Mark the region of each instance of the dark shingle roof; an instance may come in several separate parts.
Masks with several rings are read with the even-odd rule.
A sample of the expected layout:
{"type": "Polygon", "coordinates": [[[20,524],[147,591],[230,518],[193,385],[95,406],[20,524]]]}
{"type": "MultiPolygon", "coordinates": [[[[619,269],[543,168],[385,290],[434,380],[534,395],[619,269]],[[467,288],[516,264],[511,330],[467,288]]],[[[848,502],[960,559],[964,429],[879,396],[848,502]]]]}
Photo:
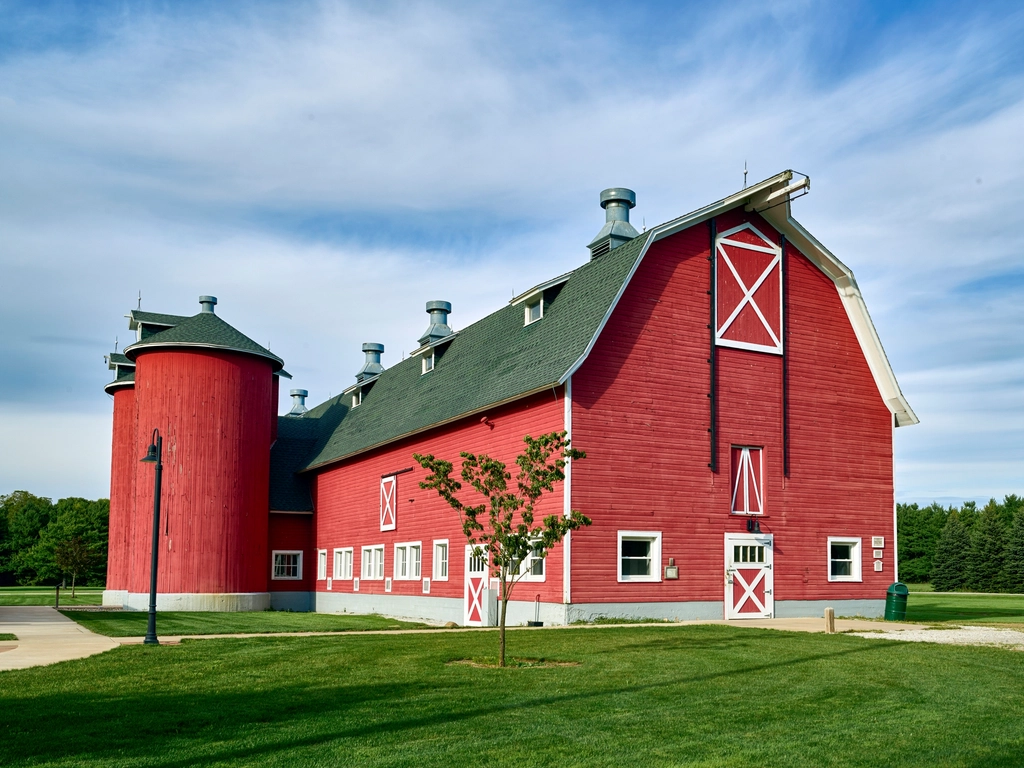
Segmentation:
{"type": "Polygon", "coordinates": [[[307,477],[295,474],[305,465],[305,460],[317,442],[317,421],[300,417],[280,416],[278,420],[278,437],[271,450],[269,510],[299,512],[314,511],[307,477]]]}
{"type": "Polygon", "coordinates": [[[245,336],[212,312],[201,312],[191,317],[186,318],[174,327],[126,347],[124,351],[129,360],[134,360],[139,352],[146,348],[173,347],[199,347],[241,352],[267,358],[274,364],[274,370],[280,370],[283,366],[283,361],[271,352],[245,336]]]}
{"type": "Polygon", "coordinates": [[[135,364],[124,355],[116,352],[111,352],[106,357],[110,366],[114,366],[118,364],[125,365],[133,365],[135,364]]]}
{"type": "Polygon", "coordinates": [[[134,330],[134,324],[139,323],[143,323],[155,325],[161,325],[174,326],[189,318],[186,316],[182,316],[169,314],[144,311],[136,309],[129,312],[130,326],[134,330]]]}
{"type": "Polygon", "coordinates": [[[363,398],[361,406],[349,409],[342,395],[313,408],[305,417],[320,422],[319,439],[307,462],[307,468],[314,468],[496,404],[556,385],[586,350],[651,233],[647,233],[576,269],[540,321],[525,326],[522,305],[509,305],[460,331],[444,348],[433,371],[422,375],[420,358],[409,358],[383,372],[363,398]]]}
{"type": "Polygon", "coordinates": [[[128,386],[133,386],[135,379],[135,372],[133,370],[118,377],[113,381],[105,385],[104,389],[108,394],[117,389],[128,386]]]}

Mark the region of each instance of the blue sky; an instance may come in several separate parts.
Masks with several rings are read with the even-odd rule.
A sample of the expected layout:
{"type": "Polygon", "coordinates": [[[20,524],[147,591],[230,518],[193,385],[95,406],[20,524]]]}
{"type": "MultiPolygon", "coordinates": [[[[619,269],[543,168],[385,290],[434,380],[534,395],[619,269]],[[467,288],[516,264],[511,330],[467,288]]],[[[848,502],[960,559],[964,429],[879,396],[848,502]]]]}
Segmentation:
{"type": "Polygon", "coordinates": [[[123,316],[142,293],[142,308],[190,315],[200,294],[217,294],[221,316],[280,355],[315,402],[346,387],[361,363],[360,342],[383,341],[387,365],[415,346],[428,298],[451,300],[455,327],[471,323],[526,287],[580,264],[602,220],[596,194],[609,185],[637,190],[636,224],[657,224],[738,190],[746,161],[752,182],[790,167],[812,176],[812,193],[794,204],[794,215],[855,271],[895,372],[923,423],[897,432],[897,494],[901,500],[949,502],[1024,491],[1024,236],[1020,224],[1024,191],[1024,12],[1011,3],[651,3],[461,4],[0,2],[0,355],[0,494],[22,487],[47,496],[106,496],[109,479],[110,404],[102,355],[130,337],[123,316]]]}

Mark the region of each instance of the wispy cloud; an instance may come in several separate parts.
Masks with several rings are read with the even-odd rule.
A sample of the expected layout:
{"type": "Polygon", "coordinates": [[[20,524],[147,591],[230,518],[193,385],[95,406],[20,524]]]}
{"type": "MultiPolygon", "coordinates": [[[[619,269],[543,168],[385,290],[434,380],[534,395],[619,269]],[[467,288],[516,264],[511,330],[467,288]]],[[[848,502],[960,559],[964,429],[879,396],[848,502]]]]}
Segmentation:
{"type": "MultiPolygon", "coordinates": [[[[7,407],[90,412],[104,409],[102,354],[127,333],[122,316],[142,290],[144,308],[189,313],[200,292],[220,295],[220,313],[258,341],[270,344],[316,400],[344,388],[359,365],[361,341],[384,341],[391,362],[422,332],[425,299],[452,299],[455,323],[464,326],[530,285],[584,261],[584,245],[602,223],[595,196],[604,186],[624,184],[638,190],[637,220],[653,225],[736,190],[745,159],[756,179],[790,166],[812,174],[813,193],[797,205],[796,215],[856,271],[894,367],[923,424],[897,434],[900,493],[985,496],[1024,488],[1024,449],[1017,438],[1024,402],[1014,368],[1024,367],[1020,304],[1006,285],[1019,278],[1024,236],[1017,225],[1024,154],[1024,54],[1018,51],[1024,16],[1009,7],[950,6],[940,13],[923,8],[795,2],[717,6],[636,5],[616,12],[582,3],[547,7],[414,4],[362,6],[338,3],[187,5],[171,11],[131,4],[39,17],[27,6],[7,6],[18,35],[0,36],[0,265],[3,275],[0,399],[7,407]],[[45,343],[44,339],[109,339],[105,346],[45,343]]],[[[23,484],[45,491],[50,479],[28,463],[23,484]]],[[[101,495],[106,481],[101,471],[80,492],[101,495]]]]}

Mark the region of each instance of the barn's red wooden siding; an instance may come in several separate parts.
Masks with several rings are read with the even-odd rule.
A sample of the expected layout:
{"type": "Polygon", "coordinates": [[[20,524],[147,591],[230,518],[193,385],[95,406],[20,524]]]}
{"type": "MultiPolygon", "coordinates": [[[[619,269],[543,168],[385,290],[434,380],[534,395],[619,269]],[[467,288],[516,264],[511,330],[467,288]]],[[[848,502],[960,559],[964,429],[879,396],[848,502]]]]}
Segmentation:
{"type": "MultiPolygon", "coordinates": [[[[243,593],[267,591],[269,462],[271,425],[266,413],[272,406],[273,376],[269,360],[235,353],[193,349],[174,351],[141,349],[137,358],[136,379],[138,422],[134,455],[143,456],[154,427],[163,434],[163,483],[158,586],[161,593],[243,593]]],[[[153,467],[141,464],[136,483],[131,592],[148,591],[153,483],[153,467]]]]}
{"type": "MultiPolygon", "coordinates": [[[[730,515],[729,450],[732,444],[764,446],[765,513],[760,528],[775,535],[775,600],[882,598],[893,577],[891,414],[883,403],[833,282],[791,246],[787,247],[789,392],[791,477],[782,477],[782,357],[763,353],[718,347],[718,473],[709,470],[709,229],[702,224],[653,244],[586,362],[573,377],[573,439],[589,456],[573,468],[572,505],[592,517],[595,525],[572,535],[572,602],[606,602],[723,600],[725,532],[745,532],[746,517],[730,515]],[[617,530],[662,531],[664,564],[672,557],[679,567],[679,580],[656,583],[617,583],[617,530]],[[827,582],[827,536],[862,537],[863,583],[827,582]],[[886,536],[884,570],[877,574],[872,567],[870,536],[886,536]]],[[[735,211],[717,218],[719,232],[748,220],[778,243],[778,233],[758,215],[735,211]]]]}
{"type": "MultiPolygon", "coordinates": [[[[361,568],[360,547],[384,544],[384,576],[394,576],[394,543],[422,541],[421,577],[432,577],[434,539],[449,539],[449,581],[432,581],[430,597],[463,597],[466,541],[458,515],[433,492],[420,489],[419,484],[427,475],[412,458],[413,453],[430,454],[453,461],[457,478],[461,467],[460,451],[485,453],[506,463],[515,478],[515,457],[522,451],[524,434],[536,435],[564,429],[564,397],[561,389],[544,392],[487,412],[492,429],[482,422],[478,414],[337,464],[317,474],[314,485],[316,548],[329,550],[328,573],[330,577],[334,548],[353,547],[353,574],[359,578],[361,568]],[[412,467],[412,471],[397,475],[397,529],[381,532],[379,516],[381,475],[412,467]]],[[[562,551],[559,545],[547,557],[545,582],[520,582],[512,596],[515,600],[533,600],[539,594],[543,602],[562,602],[562,551]]],[[[562,512],[563,492],[560,484],[539,504],[537,516],[562,512]]],[[[392,595],[422,595],[422,581],[393,581],[392,595]]],[[[383,594],[384,581],[360,579],[360,593],[383,594]]],[[[352,593],[352,581],[334,580],[332,592],[352,593]]],[[[469,503],[479,503],[474,491],[464,488],[462,498],[469,503]]],[[[326,591],[326,580],[316,582],[316,590],[326,591]]]]}
{"type": "Polygon", "coordinates": [[[293,514],[271,513],[269,517],[269,543],[266,574],[270,592],[309,591],[313,589],[316,577],[316,551],[313,545],[313,516],[308,514],[293,514]],[[270,553],[275,550],[299,550],[303,551],[301,580],[271,580],[273,565],[270,553]]]}
{"type": "Polygon", "coordinates": [[[112,449],[108,556],[106,590],[126,590],[129,586],[129,555],[132,536],[135,478],[141,456],[134,453],[136,446],[136,418],[135,393],[133,387],[122,387],[113,392],[113,404],[112,449]]]}

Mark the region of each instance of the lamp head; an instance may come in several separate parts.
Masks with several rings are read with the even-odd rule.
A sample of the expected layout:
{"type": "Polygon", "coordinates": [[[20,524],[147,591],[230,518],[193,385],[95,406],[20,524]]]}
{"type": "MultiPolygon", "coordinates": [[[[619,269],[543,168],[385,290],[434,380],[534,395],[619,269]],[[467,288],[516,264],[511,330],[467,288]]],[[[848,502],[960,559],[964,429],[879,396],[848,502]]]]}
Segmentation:
{"type": "Polygon", "coordinates": [[[146,455],[139,461],[145,463],[157,463],[158,460],[157,449],[156,445],[151,443],[148,447],[146,455]]]}

